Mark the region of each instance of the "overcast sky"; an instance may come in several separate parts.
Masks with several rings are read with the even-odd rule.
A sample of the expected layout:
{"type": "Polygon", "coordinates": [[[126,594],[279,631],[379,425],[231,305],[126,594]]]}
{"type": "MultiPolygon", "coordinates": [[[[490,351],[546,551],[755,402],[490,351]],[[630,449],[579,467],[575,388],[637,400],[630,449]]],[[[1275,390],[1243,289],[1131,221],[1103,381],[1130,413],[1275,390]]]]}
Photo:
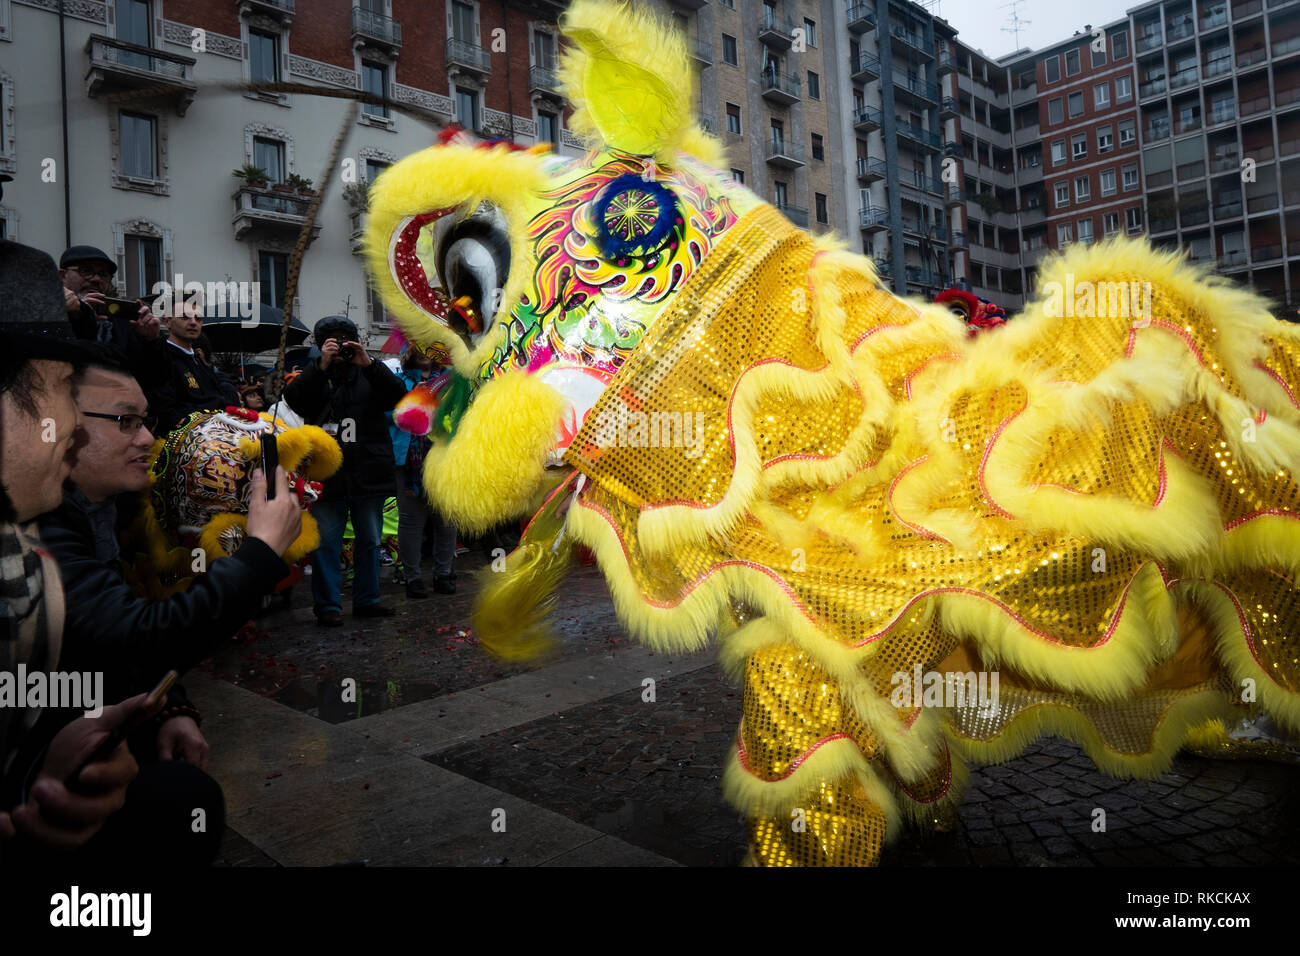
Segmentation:
{"type": "Polygon", "coordinates": [[[1038,49],[1068,37],[1089,23],[1099,26],[1123,17],[1126,10],[1139,5],[1143,0],[1089,0],[1085,3],[1076,3],[1071,0],[1023,0],[1015,6],[1021,19],[1020,42],[1016,43],[1014,34],[1002,30],[1011,26],[1012,7],[1004,0],[939,0],[934,12],[948,21],[958,32],[958,39],[995,59],[1022,47],[1038,49]]]}

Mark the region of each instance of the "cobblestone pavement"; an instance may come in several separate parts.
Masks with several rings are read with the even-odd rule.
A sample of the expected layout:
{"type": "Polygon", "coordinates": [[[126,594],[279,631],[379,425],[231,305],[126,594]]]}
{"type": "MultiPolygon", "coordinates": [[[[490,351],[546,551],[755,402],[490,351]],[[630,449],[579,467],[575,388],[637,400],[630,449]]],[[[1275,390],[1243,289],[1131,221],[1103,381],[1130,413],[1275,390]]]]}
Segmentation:
{"type": "MultiPolygon", "coordinates": [[[[1209,760],[1185,753],[1156,781],[1121,781],[1102,776],[1076,746],[1056,738],[1043,738],[1013,762],[974,770],[957,820],[950,833],[905,832],[883,855],[884,866],[1022,865],[1035,866],[1204,865],[1300,864],[1300,766],[1249,761],[1209,760]],[[1097,809],[1105,810],[1105,832],[1093,832],[1097,809]]],[[[657,683],[654,702],[644,701],[640,687],[578,704],[560,703],[552,713],[419,755],[432,764],[684,865],[735,866],[744,856],[745,822],[722,800],[719,781],[740,713],[740,693],[715,666],[696,658],[692,668],[657,683]]],[[[575,571],[557,603],[556,620],[564,644],[551,660],[520,668],[491,661],[468,630],[474,579],[462,570],[458,595],[410,603],[398,587],[385,583],[384,600],[399,609],[395,619],[324,631],[311,620],[309,588],[300,584],[297,610],[273,612],[204,666],[208,673],[333,724],[443,698],[529,672],[544,683],[551,664],[627,653],[631,643],[614,619],[607,592],[594,567],[575,571]],[[342,676],[356,677],[363,690],[361,705],[345,709],[330,705],[342,676]]],[[[274,865],[275,860],[234,831],[229,831],[222,862],[236,866],[274,865]]]]}

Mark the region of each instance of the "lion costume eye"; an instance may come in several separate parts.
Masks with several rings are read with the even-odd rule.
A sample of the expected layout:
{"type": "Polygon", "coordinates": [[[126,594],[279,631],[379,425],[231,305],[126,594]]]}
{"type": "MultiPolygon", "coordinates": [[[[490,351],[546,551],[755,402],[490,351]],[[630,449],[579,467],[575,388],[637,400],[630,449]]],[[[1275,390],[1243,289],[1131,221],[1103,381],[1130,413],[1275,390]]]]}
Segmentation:
{"type": "Polygon", "coordinates": [[[505,218],[497,207],[483,202],[471,215],[459,219],[445,218],[434,229],[434,259],[439,280],[450,300],[449,324],[472,348],[490,326],[501,306],[511,264],[510,242],[505,218]]]}

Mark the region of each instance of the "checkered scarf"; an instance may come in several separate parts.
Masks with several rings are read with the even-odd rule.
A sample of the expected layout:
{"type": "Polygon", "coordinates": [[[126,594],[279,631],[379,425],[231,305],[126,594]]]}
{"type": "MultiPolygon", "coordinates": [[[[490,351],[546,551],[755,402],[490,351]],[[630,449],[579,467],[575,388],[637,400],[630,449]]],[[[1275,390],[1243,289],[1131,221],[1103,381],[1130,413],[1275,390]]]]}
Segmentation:
{"type": "MultiPolygon", "coordinates": [[[[25,663],[29,670],[51,670],[56,667],[61,643],[63,615],[63,591],[54,560],[40,545],[34,527],[0,521],[0,671],[16,672],[18,663],[25,663]]],[[[16,752],[19,738],[35,724],[40,710],[0,707],[0,773],[6,773],[16,752]]]]}

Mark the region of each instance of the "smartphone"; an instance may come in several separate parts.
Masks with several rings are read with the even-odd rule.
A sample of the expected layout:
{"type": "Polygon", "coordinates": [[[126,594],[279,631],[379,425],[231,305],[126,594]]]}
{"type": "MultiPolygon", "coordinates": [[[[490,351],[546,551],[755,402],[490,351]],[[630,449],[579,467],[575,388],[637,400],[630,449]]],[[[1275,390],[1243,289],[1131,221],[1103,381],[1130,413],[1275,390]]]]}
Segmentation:
{"type": "Polygon", "coordinates": [[[113,298],[105,298],[104,302],[92,304],[94,311],[99,315],[110,318],[123,317],[130,319],[137,319],[141,303],[137,300],[129,300],[113,298]]]}
{"type": "Polygon", "coordinates": [[[64,782],[69,789],[75,789],[81,773],[92,763],[107,760],[122,742],[133,732],[152,718],[148,712],[153,705],[165,696],[179,676],[178,671],[170,670],[151,691],[143,705],[115,729],[108,736],[95,750],[64,782]]]}
{"type": "Polygon", "coordinates": [[[276,471],[278,464],[278,448],[275,434],[265,434],[260,437],[262,459],[261,457],[262,468],[266,483],[265,500],[273,500],[276,494],[276,471]]]}

